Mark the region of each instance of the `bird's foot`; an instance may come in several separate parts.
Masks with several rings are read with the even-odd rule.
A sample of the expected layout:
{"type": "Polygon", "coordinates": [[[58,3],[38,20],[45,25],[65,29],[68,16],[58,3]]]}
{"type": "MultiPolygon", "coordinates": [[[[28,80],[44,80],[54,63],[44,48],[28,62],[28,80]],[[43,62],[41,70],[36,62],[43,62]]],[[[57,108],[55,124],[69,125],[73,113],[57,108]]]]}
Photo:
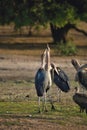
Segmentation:
{"type": "Polygon", "coordinates": [[[38,113],[40,114],[41,112],[39,109],[38,113]]]}
{"type": "Polygon", "coordinates": [[[45,108],[44,112],[48,112],[47,108],[46,110],[45,108]]]}
{"type": "Polygon", "coordinates": [[[52,104],[51,110],[55,110],[54,104],[53,106],[52,104]]]}
{"type": "Polygon", "coordinates": [[[40,108],[37,113],[40,114],[42,112],[40,108]]]}
{"type": "Polygon", "coordinates": [[[46,106],[43,106],[42,111],[44,112],[48,112],[48,110],[46,106]]]}
{"type": "Polygon", "coordinates": [[[44,108],[43,109],[44,112],[48,112],[48,110],[46,107],[44,108]]]}

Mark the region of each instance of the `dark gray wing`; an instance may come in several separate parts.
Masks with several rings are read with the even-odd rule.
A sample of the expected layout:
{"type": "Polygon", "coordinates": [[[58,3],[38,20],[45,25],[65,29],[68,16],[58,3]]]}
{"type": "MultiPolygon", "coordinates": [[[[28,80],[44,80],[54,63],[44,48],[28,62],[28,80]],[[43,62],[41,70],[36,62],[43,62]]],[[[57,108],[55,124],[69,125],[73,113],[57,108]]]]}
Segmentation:
{"type": "Polygon", "coordinates": [[[35,76],[35,85],[36,91],[38,96],[43,96],[44,90],[44,82],[45,76],[44,69],[42,69],[40,68],[37,72],[35,76]]]}
{"type": "Polygon", "coordinates": [[[58,73],[54,70],[54,82],[62,91],[67,92],[71,89],[70,88],[68,77],[62,69],[58,68],[57,67],[58,73]]]}
{"type": "Polygon", "coordinates": [[[76,93],[77,94],[73,95],[73,99],[75,103],[76,103],[82,108],[87,108],[87,95],[86,94],[76,93]]]}
{"type": "Polygon", "coordinates": [[[79,82],[83,85],[83,87],[87,89],[87,65],[84,66],[78,70],[77,75],[78,73],[78,78],[79,82]]]}
{"type": "Polygon", "coordinates": [[[57,67],[57,70],[60,76],[64,81],[68,81],[69,79],[65,72],[61,69],[62,68],[57,67]]]}

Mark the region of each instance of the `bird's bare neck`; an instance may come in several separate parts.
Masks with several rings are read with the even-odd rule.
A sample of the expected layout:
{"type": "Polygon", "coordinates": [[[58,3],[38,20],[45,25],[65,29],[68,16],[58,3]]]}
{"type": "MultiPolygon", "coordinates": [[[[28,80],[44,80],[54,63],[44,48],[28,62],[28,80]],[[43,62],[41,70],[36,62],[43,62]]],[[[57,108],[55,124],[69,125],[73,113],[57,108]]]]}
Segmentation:
{"type": "Polygon", "coordinates": [[[44,68],[45,66],[46,54],[46,49],[43,54],[41,56],[41,68],[44,68]]]}
{"type": "Polygon", "coordinates": [[[46,70],[50,70],[50,53],[51,52],[47,51],[46,60],[46,70]]]}

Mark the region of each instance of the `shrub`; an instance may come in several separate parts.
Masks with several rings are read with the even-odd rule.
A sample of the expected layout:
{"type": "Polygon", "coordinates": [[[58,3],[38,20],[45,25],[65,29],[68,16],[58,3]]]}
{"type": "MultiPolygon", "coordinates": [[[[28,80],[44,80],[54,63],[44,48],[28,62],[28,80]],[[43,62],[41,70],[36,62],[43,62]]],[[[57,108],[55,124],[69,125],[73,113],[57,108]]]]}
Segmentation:
{"type": "Polygon", "coordinates": [[[71,42],[69,41],[65,44],[63,43],[57,44],[57,48],[55,49],[57,49],[57,53],[61,54],[62,55],[71,56],[72,55],[76,55],[77,51],[77,50],[76,46],[71,42]]]}

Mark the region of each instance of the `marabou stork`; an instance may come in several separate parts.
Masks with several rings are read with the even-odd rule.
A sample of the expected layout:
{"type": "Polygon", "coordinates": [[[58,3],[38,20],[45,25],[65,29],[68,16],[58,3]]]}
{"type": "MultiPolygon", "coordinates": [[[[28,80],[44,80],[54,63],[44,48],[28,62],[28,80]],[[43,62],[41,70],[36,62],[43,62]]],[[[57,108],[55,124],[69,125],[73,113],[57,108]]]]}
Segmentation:
{"type": "MultiPolygon", "coordinates": [[[[39,113],[40,111],[40,97],[44,97],[44,100],[43,104],[44,102],[43,106],[43,110],[47,111],[46,100],[46,94],[47,92],[50,88],[52,84],[51,72],[50,59],[50,49],[47,45],[47,48],[42,56],[42,57],[41,61],[42,59],[42,64],[38,71],[37,72],[35,78],[35,85],[38,97],[39,97],[39,113]]],[[[53,104],[51,102],[52,108],[54,108],[53,104]]]]}
{"type": "Polygon", "coordinates": [[[70,89],[69,81],[68,77],[64,71],[59,67],[55,67],[57,66],[53,63],[51,63],[52,68],[54,69],[54,73],[53,80],[55,84],[56,84],[59,89],[60,87],[60,91],[61,90],[64,92],[68,92],[70,89]]]}
{"type": "Polygon", "coordinates": [[[75,80],[79,82],[86,90],[87,88],[87,64],[81,65],[80,65],[78,61],[74,59],[72,59],[71,62],[72,64],[75,68],[77,72],[75,78],[75,80]]]}
{"type": "Polygon", "coordinates": [[[79,93],[79,88],[75,87],[75,94],[73,95],[73,99],[75,103],[79,105],[80,109],[80,112],[84,112],[84,110],[87,114],[87,95],[85,94],[79,93]]]}

